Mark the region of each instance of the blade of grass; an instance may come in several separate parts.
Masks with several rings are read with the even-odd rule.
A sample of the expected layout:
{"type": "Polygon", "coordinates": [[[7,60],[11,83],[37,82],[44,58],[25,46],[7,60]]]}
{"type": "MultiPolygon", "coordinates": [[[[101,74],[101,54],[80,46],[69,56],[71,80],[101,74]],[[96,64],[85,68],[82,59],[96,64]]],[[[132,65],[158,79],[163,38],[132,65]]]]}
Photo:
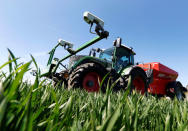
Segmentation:
{"type": "Polygon", "coordinates": [[[7,98],[10,99],[13,97],[16,92],[16,90],[19,84],[22,79],[24,74],[25,74],[31,63],[32,62],[29,62],[25,64],[20,67],[21,70],[16,77],[12,84],[9,92],[8,93],[7,98]]]}
{"type": "Polygon", "coordinates": [[[7,106],[7,99],[5,98],[1,101],[0,106],[0,127],[1,129],[1,124],[4,117],[7,106]]]}
{"type": "MultiPolygon", "coordinates": [[[[12,62],[10,63],[9,64],[9,73],[11,73],[13,68],[12,66],[12,62]]],[[[8,59],[8,61],[11,61],[11,58],[9,54],[8,59]]]]}
{"type": "Polygon", "coordinates": [[[0,70],[6,66],[7,65],[19,59],[20,58],[16,58],[16,59],[11,60],[7,62],[0,66],[0,70]]]}
{"type": "MultiPolygon", "coordinates": [[[[8,47],[7,49],[9,53],[12,58],[12,59],[16,59],[16,58],[12,52],[8,47]]],[[[17,61],[12,61],[14,62],[16,67],[17,67],[17,61]]]]}

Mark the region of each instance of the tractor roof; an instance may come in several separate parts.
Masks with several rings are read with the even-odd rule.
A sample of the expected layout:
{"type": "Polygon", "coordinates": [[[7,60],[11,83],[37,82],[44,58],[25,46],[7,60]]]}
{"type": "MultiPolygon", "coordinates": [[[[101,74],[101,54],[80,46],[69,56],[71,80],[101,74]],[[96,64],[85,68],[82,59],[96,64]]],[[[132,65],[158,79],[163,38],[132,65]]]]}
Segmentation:
{"type": "Polygon", "coordinates": [[[120,46],[128,50],[134,55],[136,55],[136,53],[132,50],[133,49],[124,45],[122,45],[120,46]]]}

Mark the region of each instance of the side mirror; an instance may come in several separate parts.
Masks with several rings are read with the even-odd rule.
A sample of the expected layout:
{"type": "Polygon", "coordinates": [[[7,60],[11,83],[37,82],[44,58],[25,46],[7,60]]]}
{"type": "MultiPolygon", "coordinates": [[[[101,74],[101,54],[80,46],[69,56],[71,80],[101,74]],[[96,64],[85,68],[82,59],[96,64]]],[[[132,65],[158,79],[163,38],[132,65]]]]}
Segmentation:
{"type": "Polygon", "coordinates": [[[117,47],[121,47],[121,44],[122,40],[119,36],[113,43],[113,46],[117,47]]]}

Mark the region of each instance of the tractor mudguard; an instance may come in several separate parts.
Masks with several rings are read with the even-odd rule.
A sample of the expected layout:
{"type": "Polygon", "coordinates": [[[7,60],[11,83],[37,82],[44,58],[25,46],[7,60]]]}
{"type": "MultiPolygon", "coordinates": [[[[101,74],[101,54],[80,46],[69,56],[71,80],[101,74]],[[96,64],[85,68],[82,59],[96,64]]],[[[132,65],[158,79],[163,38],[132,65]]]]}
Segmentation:
{"type": "Polygon", "coordinates": [[[130,66],[122,70],[121,73],[122,76],[129,76],[132,70],[135,69],[133,70],[138,70],[142,72],[146,75],[147,79],[147,80],[149,84],[153,82],[153,69],[150,69],[145,72],[142,68],[138,66],[133,65],[131,66],[130,66]]]}
{"type": "Polygon", "coordinates": [[[126,68],[121,71],[121,75],[124,76],[128,76],[133,68],[134,68],[134,66],[130,66],[126,68]]]}
{"type": "Polygon", "coordinates": [[[129,76],[133,70],[139,70],[139,71],[144,73],[146,75],[147,79],[148,77],[145,71],[140,67],[133,65],[131,66],[130,66],[122,70],[121,73],[122,76],[129,76]]]}
{"type": "Polygon", "coordinates": [[[98,64],[103,67],[106,68],[108,68],[106,67],[110,64],[108,63],[104,60],[94,57],[88,56],[83,56],[85,57],[81,58],[77,61],[75,63],[71,68],[70,71],[74,70],[75,68],[82,64],[87,63],[93,62],[94,63],[98,64]]]}
{"type": "Polygon", "coordinates": [[[140,67],[133,65],[130,66],[126,68],[121,71],[121,75],[127,82],[127,88],[126,86],[127,90],[129,87],[131,90],[130,89],[131,93],[133,89],[134,89],[142,94],[147,94],[149,86],[149,83],[147,75],[145,71],[140,67]]]}

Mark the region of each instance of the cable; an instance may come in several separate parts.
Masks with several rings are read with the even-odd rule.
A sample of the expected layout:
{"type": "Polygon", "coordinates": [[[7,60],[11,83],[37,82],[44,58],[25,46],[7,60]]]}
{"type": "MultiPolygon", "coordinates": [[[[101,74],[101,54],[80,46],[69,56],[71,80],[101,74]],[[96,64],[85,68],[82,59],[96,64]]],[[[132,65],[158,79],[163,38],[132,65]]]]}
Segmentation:
{"type": "Polygon", "coordinates": [[[91,34],[97,34],[91,31],[93,25],[93,21],[90,25],[90,30],[89,30],[91,34]]]}
{"type": "Polygon", "coordinates": [[[67,71],[67,67],[61,63],[59,64],[62,65],[67,71]]]}

